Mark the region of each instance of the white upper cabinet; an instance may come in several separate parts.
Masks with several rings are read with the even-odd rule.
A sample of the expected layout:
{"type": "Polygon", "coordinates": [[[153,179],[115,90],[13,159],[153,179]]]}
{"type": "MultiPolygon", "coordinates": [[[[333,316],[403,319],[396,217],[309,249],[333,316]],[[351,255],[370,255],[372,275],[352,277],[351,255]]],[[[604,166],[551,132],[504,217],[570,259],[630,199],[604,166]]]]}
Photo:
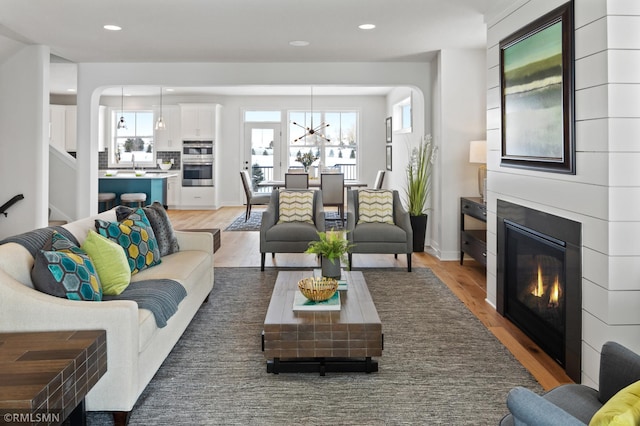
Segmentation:
{"type": "Polygon", "coordinates": [[[66,137],[65,132],[65,106],[57,105],[50,105],[49,112],[50,112],[49,131],[49,143],[62,151],[66,151],[65,142],[66,137]]]}
{"type": "MultiPolygon", "coordinates": [[[[154,147],[156,151],[181,151],[181,118],[180,107],[176,105],[164,105],[162,108],[162,114],[165,125],[165,130],[154,130],[155,145],[154,147]]],[[[160,115],[159,107],[155,107],[155,123],[160,115]]]]}
{"type": "Polygon", "coordinates": [[[215,127],[216,105],[212,104],[180,104],[181,113],[182,135],[182,140],[215,140],[215,127]]]}
{"type": "Polygon", "coordinates": [[[65,106],[65,143],[66,151],[70,151],[75,152],[77,149],[76,135],[77,133],[77,106],[65,106]]]}

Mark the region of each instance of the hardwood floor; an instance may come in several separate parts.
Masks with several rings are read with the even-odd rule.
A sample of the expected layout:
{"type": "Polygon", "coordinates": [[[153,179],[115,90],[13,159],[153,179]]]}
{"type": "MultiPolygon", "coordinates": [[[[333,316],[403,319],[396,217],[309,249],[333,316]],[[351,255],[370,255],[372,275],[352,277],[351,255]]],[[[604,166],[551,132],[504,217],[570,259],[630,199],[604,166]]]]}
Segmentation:
{"type": "MultiPolygon", "coordinates": [[[[494,308],[486,302],[486,275],[484,267],[473,260],[465,260],[463,266],[457,261],[441,261],[427,253],[413,253],[412,267],[429,267],[469,309],[537,380],[546,391],[560,384],[572,382],[559,365],[548,356],[534,343],[509,321],[496,312],[494,308]]],[[[219,267],[256,267],[260,265],[259,232],[235,232],[221,232],[221,247],[215,255],[215,265],[219,267]]],[[[225,228],[238,216],[244,212],[244,207],[224,207],[217,210],[169,210],[169,215],[175,229],[225,228]]],[[[406,267],[406,260],[402,255],[396,259],[390,255],[363,255],[353,254],[353,262],[355,267],[406,267]]],[[[312,267],[316,265],[314,256],[302,254],[279,254],[273,259],[267,255],[266,266],[297,266],[312,267]]]]}

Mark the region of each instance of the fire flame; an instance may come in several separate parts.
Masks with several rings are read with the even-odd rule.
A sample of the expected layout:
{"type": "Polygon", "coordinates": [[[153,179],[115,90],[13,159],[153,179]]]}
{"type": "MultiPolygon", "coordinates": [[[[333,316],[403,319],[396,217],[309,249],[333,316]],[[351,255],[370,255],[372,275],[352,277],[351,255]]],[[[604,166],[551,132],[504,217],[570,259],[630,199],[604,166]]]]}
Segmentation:
{"type": "Polygon", "coordinates": [[[538,297],[542,297],[544,293],[544,288],[543,283],[541,266],[539,264],[538,266],[537,281],[537,285],[535,285],[533,290],[531,294],[534,296],[538,297]]]}
{"type": "Polygon", "coordinates": [[[556,276],[552,288],[549,300],[549,305],[552,306],[556,306],[558,305],[559,297],[559,281],[558,276],[556,276]]]}

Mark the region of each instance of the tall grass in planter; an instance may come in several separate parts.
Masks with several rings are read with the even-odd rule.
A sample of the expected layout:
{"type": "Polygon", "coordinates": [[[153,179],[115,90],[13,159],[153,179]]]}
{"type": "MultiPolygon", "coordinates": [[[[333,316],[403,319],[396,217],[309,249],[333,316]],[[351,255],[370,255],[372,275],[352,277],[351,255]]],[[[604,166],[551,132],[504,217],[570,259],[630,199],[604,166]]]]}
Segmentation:
{"type": "Polygon", "coordinates": [[[424,252],[426,229],[428,216],[427,212],[431,195],[432,173],[435,161],[436,148],[433,142],[431,135],[426,135],[421,140],[418,147],[416,147],[412,150],[406,170],[406,177],[405,200],[410,217],[413,230],[413,252],[424,252]]]}

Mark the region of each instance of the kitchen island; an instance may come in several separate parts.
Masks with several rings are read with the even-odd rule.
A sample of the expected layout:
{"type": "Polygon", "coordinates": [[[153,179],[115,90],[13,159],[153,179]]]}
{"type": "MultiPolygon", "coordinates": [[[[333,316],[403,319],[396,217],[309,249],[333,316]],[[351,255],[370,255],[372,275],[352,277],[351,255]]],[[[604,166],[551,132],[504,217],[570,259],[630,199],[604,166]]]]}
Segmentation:
{"type": "Polygon", "coordinates": [[[111,192],[116,194],[115,205],[121,204],[120,197],[122,193],[143,193],[147,194],[146,205],[152,204],[156,200],[166,207],[167,203],[167,182],[168,178],[177,176],[180,174],[172,171],[165,172],[151,171],[147,171],[143,174],[137,174],[130,170],[114,172],[100,171],[99,180],[99,193],[111,192]]]}

